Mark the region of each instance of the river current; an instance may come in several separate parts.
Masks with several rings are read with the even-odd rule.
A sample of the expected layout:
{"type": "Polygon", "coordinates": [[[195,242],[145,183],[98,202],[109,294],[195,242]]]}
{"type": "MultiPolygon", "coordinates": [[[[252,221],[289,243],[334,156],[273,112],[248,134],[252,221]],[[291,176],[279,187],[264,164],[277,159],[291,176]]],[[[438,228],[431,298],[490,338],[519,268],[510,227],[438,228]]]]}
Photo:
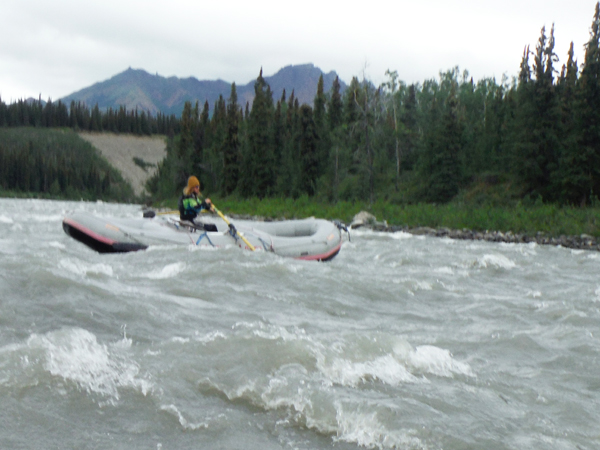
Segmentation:
{"type": "Polygon", "coordinates": [[[235,248],[209,249],[190,246],[159,246],[128,254],[100,255],[64,234],[61,221],[68,212],[83,210],[99,216],[142,217],[139,205],[0,199],[0,448],[13,449],[287,449],[600,449],[600,253],[531,244],[500,244],[355,230],[332,262],[322,263],[286,259],[264,252],[253,253],[235,248]]]}

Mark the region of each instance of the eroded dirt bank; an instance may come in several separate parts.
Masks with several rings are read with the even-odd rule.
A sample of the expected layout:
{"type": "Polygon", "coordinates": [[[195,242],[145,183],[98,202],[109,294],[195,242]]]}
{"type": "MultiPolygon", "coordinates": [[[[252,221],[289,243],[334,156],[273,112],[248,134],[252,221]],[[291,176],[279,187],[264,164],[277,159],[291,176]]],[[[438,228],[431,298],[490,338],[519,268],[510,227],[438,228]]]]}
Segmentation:
{"type": "Polygon", "coordinates": [[[139,136],[110,133],[98,133],[80,132],[79,136],[89,142],[98,149],[104,158],[121,173],[125,180],[131,184],[135,194],[139,196],[145,193],[145,183],[156,171],[158,162],[162,161],[166,155],[166,141],[164,136],[139,136]],[[146,167],[146,170],[134,163],[134,158],[138,158],[151,166],[146,167]]]}

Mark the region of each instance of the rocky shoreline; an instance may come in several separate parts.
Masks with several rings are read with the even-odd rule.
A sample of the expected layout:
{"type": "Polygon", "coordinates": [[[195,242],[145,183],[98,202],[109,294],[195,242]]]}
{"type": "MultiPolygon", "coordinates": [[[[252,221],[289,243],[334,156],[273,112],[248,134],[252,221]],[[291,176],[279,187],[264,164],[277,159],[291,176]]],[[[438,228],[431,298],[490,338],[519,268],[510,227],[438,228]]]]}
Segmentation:
{"type": "Polygon", "coordinates": [[[356,215],[349,226],[351,229],[364,228],[385,232],[396,232],[401,231],[415,235],[423,235],[437,237],[444,237],[453,239],[470,240],[481,240],[490,242],[505,243],[535,243],[541,245],[551,245],[574,249],[600,251],[600,242],[592,236],[584,234],[577,236],[570,236],[562,235],[558,237],[550,236],[542,232],[533,234],[492,231],[480,232],[466,229],[458,230],[446,228],[442,228],[418,227],[412,228],[405,226],[389,226],[386,221],[378,222],[372,214],[363,211],[356,215]]]}

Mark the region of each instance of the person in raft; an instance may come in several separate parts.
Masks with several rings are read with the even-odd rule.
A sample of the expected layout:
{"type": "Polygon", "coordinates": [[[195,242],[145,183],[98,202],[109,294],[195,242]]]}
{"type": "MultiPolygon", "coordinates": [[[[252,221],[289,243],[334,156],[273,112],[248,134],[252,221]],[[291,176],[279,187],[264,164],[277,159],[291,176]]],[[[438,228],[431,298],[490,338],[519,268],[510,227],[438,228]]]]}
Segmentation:
{"type": "Polygon", "coordinates": [[[181,221],[188,221],[194,224],[194,220],[202,210],[206,210],[214,212],[214,207],[209,198],[208,198],[201,202],[200,184],[198,178],[194,176],[190,176],[187,185],[183,190],[183,192],[179,200],[178,205],[181,221]]]}

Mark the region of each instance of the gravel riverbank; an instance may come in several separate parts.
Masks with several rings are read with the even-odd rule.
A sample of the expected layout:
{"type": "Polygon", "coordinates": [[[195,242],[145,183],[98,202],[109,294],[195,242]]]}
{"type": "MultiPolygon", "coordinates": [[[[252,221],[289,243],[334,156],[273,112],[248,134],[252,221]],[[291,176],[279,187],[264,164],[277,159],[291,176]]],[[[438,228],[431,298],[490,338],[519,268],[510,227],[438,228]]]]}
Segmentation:
{"type": "Polygon", "coordinates": [[[482,240],[491,242],[506,243],[529,243],[533,242],[542,245],[553,245],[573,249],[600,251],[600,242],[592,236],[584,234],[577,236],[572,236],[562,235],[557,237],[548,235],[542,232],[538,232],[534,234],[493,231],[488,231],[482,232],[465,229],[459,230],[442,227],[438,229],[427,227],[389,226],[386,221],[378,222],[374,216],[364,211],[355,216],[353,221],[350,225],[351,230],[362,227],[378,231],[391,232],[403,231],[415,235],[424,235],[438,237],[444,237],[453,239],[472,240],[482,240]]]}

